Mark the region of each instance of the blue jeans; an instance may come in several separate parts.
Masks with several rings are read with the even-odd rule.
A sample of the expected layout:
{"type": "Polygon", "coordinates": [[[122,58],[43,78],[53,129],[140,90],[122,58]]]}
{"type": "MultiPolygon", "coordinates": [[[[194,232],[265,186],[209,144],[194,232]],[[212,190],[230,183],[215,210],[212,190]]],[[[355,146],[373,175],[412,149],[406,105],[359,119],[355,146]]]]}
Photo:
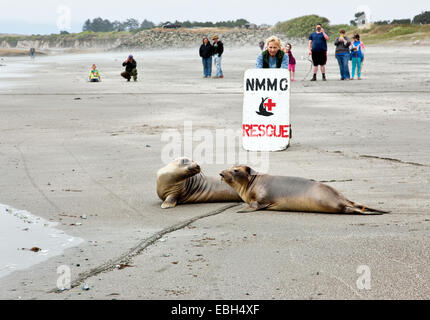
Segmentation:
{"type": "Polygon", "coordinates": [[[211,77],[212,69],[212,57],[207,57],[209,58],[202,58],[203,70],[204,77],[211,77]]]}
{"type": "Polygon", "coordinates": [[[336,54],[336,58],[338,62],[339,66],[341,79],[348,79],[350,78],[349,65],[348,66],[349,58],[349,53],[343,53],[339,54],[336,54]]]}
{"type": "Polygon", "coordinates": [[[216,69],[216,71],[215,76],[218,77],[223,76],[223,74],[221,66],[222,57],[217,54],[215,54],[214,57],[214,62],[216,69]]]}

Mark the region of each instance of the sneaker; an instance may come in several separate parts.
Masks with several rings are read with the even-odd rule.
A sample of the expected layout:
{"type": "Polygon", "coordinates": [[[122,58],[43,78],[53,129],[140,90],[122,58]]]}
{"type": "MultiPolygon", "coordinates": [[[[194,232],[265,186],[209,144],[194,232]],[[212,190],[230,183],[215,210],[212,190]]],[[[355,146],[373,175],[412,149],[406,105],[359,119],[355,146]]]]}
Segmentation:
{"type": "Polygon", "coordinates": [[[316,74],[314,74],[312,79],[309,81],[317,81],[316,76],[316,74]]]}
{"type": "Polygon", "coordinates": [[[222,75],[220,76],[218,77],[220,78],[224,78],[224,76],[222,75]]]}

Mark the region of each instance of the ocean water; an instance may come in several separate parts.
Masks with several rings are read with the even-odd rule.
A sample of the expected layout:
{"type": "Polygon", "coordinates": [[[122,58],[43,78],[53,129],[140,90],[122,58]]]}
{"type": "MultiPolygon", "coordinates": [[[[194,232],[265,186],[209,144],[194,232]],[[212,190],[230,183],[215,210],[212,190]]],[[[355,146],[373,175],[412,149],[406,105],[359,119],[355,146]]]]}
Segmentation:
{"type": "Polygon", "coordinates": [[[54,227],[59,223],[48,221],[40,217],[34,215],[27,211],[13,208],[4,204],[0,204],[0,278],[10,274],[15,271],[29,268],[48,259],[61,254],[67,249],[78,245],[84,242],[82,238],[73,237],[54,227]],[[32,251],[31,248],[37,248],[32,251]]]}

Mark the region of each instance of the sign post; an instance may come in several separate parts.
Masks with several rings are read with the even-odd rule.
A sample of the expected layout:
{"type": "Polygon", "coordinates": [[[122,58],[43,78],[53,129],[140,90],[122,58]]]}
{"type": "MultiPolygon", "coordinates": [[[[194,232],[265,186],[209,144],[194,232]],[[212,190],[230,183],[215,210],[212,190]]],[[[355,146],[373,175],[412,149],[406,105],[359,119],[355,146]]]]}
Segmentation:
{"type": "Polygon", "coordinates": [[[290,86],[289,71],[286,69],[250,69],[245,72],[244,79],[243,123],[242,126],[243,146],[245,150],[252,151],[277,151],[286,149],[290,142],[290,129],[289,108],[290,86]]]}

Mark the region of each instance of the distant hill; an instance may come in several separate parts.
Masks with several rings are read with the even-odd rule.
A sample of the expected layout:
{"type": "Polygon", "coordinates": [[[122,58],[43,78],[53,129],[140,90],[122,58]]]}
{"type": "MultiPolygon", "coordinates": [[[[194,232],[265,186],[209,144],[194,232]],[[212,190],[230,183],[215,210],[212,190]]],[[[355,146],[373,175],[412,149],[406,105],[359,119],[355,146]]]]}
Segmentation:
{"type": "Polygon", "coordinates": [[[307,38],[314,31],[317,24],[321,24],[325,31],[328,35],[335,34],[341,29],[349,30],[355,27],[346,24],[338,25],[331,25],[329,19],[321,16],[315,15],[307,15],[292,19],[282,22],[278,22],[273,29],[277,32],[286,34],[289,38],[307,38]]]}
{"type": "Polygon", "coordinates": [[[329,20],[324,17],[316,15],[308,15],[282,22],[278,22],[273,29],[277,32],[284,34],[288,37],[300,38],[306,38],[314,31],[317,24],[321,24],[328,35],[332,37],[337,36],[340,29],[344,29],[347,31],[347,35],[352,37],[353,33],[359,33],[363,42],[372,43],[378,43],[390,41],[398,41],[417,42],[417,40],[430,40],[430,24],[397,24],[371,25],[370,28],[358,28],[354,26],[346,24],[336,25],[331,25],[329,20]]]}
{"type": "Polygon", "coordinates": [[[218,35],[225,44],[230,47],[239,47],[245,45],[258,46],[259,41],[263,40],[274,34],[273,30],[268,29],[224,28],[182,28],[176,29],[154,28],[137,32],[95,32],[87,31],[79,33],[43,35],[21,36],[0,36],[0,48],[11,49],[28,49],[32,47],[40,50],[59,49],[101,49],[105,50],[140,49],[183,48],[198,48],[201,44],[204,37],[209,37],[211,40],[213,35],[218,35]]]}
{"type": "Polygon", "coordinates": [[[426,42],[430,41],[430,24],[421,24],[423,25],[415,24],[391,24],[387,25],[373,25],[369,28],[361,29],[353,29],[347,34],[351,35],[355,32],[359,33],[361,38],[363,42],[371,44],[374,43],[378,43],[390,41],[393,42],[412,42],[424,40],[426,42]]]}

